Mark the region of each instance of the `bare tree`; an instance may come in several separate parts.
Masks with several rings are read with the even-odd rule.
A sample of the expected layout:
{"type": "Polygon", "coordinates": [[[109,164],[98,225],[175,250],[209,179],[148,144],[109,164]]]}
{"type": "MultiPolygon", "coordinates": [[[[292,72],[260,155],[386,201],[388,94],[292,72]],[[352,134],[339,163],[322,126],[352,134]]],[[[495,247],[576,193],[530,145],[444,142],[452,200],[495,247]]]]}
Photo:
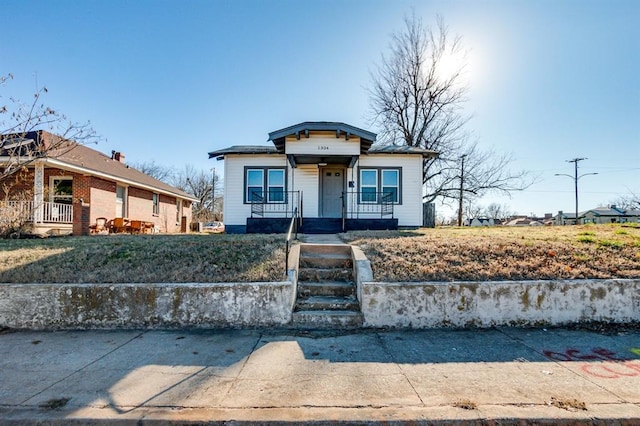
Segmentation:
{"type": "Polygon", "coordinates": [[[180,171],[176,173],[172,183],[174,186],[197,197],[200,200],[194,204],[193,211],[193,221],[221,220],[222,216],[222,198],[220,195],[222,182],[216,170],[212,169],[211,173],[201,170],[197,170],[192,165],[187,165],[180,171]]]}
{"type": "Polygon", "coordinates": [[[78,144],[96,143],[98,139],[96,133],[89,123],[77,123],[70,120],[63,114],[43,103],[42,98],[48,91],[46,87],[37,88],[30,102],[23,102],[15,97],[2,95],[2,90],[13,77],[12,73],[0,78],[0,157],[4,157],[0,170],[0,182],[5,182],[13,175],[19,172],[39,158],[46,157],[56,157],[69,151],[78,144]],[[50,137],[43,137],[39,130],[46,130],[51,133],[50,137]]]}
{"type": "Polygon", "coordinates": [[[615,200],[610,203],[610,204],[615,206],[624,210],[631,210],[640,209],[640,195],[632,192],[628,195],[619,197],[615,200]]]}
{"type": "Polygon", "coordinates": [[[484,216],[484,207],[481,205],[474,202],[466,202],[463,210],[464,218],[469,219],[480,218],[484,216]]]}
{"type": "Polygon", "coordinates": [[[511,216],[512,214],[507,205],[495,203],[490,203],[485,210],[485,214],[490,218],[496,220],[504,220],[511,216]]]}
{"type": "Polygon", "coordinates": [[[133,162],[130,166],[142,172],[143,173],[161,181],[168,183],[174,181],[176,173],[175,169],[158,164],[153,160],[148,161],[138,162],[133,162]]]}
{"type": "Polygon", "coordinates": [[[405,18],[405,30],[392,36],[389,56],[384,56],[372,76],[372,86],[369,91],[373,123],[381,127],[381,140],[385,143],[419,147],[439,153],[439,157],[424,160],[424,201],[430,202],[439,197],[450,200],[461,199],[463,194],[478,196],[494,191],[505,193],[526,188],[530,183],[526,172],[511,173],[507,168],[512,159],[511,155],[499,155],[492,151],[483,151],[474,143],[469,142],[469,133],[464,129],[470,118],[464,115],[463,106],[467,100],[466,55],[460,36],[452,37],[442,19],[438,16],[436,28],[426,28],[414,13],[410,18],[405,18]],[[464,160],[465,168],[461,167],[464,160]]]}

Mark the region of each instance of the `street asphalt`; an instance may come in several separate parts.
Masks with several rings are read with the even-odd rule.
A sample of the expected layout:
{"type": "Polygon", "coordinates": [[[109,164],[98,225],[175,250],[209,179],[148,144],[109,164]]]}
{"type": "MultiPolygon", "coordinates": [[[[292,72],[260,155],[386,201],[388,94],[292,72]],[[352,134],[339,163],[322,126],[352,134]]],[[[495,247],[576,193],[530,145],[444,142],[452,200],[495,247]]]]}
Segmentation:
{"type": "Polygon", "coordinates": [[[598,332],[582,330],[501,328],[480,330],[410,330],[320,331],[280,330],[66,331],[10,331],[0,332],[0,424],[228,424],[312,423],[317,424],[526,424],[640,424],[640,332],[637,328],[598,332]]]}

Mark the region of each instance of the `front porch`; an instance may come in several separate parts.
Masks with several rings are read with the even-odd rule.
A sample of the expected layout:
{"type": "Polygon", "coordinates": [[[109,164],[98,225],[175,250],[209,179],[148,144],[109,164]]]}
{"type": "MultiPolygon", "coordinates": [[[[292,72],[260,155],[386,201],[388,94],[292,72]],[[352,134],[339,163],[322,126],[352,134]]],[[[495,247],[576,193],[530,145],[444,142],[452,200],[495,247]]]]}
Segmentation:
{"type": "Polygon", "coordinates": [[[337,233],[352,230],[393,230],[398,229],[398,219],[394,217],[393,193],[358,191],[344,191],[340,197],[341,203],[341,214],[327,217],[319,217],[305,214],[302,191],[285,191],[265,198],[257,194],[253,194],[251,201],[251,216],[246,219],[246,233],[286,233],[296,208],[298,213],[297,219],[299,232],[313,234],[337,233]],[[277,198],[279,202],[267,202],[277,198]]]}
{"type": "Polygon", "coordinates": [[[23,225],[28,224],[33,225],[33,233],[48,234],[63,235],[72,233],[73,215],[73,206],[69,204],[50,202],[18,201],[0,201],[0,222],[3,228],[19,230],[23,225]]]}

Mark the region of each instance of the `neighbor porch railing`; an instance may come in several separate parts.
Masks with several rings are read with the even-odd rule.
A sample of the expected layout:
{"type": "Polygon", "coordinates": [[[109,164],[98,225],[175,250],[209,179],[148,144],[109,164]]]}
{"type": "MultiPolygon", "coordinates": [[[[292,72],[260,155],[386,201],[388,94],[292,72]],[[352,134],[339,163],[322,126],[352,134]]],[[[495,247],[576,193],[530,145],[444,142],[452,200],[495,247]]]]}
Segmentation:
{"type": "Polygon", "coordinates": [[[36,223],[56,223],[71,224],[73,221],[73,205],[50,202],[44,202],[35,204],[33,201],[0,201],[0,216],[7,217],[12,217],[36,223]]]}
{"type": "Polygon", "coordinates": [[[302,195],[301,191],[281,191],[272,193],[266,198],[263,194],[251,193],[251,217],[291,218],[296,210],[298,216],[302,218],[302,195]]]}
{"type": "Polygon", "coordinates": [[[394,219],[394,194],[390,192],[374,192],[348,191],[342,193],[342,217],[348,219],[362,219],[383,218],[387,216],[394,219]]]}

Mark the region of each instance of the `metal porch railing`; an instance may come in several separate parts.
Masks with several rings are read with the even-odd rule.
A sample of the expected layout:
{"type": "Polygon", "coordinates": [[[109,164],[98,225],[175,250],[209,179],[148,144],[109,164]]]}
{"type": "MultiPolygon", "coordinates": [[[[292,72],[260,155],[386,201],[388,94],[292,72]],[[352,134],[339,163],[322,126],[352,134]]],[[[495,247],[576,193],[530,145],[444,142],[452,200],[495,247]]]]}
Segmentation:
{"type": "Polygon", "coordinates": [[[374,192],[348,191],[342,193],[342,217],[348,219],[364,219],[383,218],[387,216],[394,218],[394,194],[389,192],[374,192]]]}
{"type": "Polygon", "coordinates": [[[302,218],[302,195],[301,191],[280,191],[280,192],[268,194],[269,196],[265,198],[264,194],[253,193],[251,199],[251,217],[289,218],[294,216],[294,211],[297,215],[302,218]]]}

